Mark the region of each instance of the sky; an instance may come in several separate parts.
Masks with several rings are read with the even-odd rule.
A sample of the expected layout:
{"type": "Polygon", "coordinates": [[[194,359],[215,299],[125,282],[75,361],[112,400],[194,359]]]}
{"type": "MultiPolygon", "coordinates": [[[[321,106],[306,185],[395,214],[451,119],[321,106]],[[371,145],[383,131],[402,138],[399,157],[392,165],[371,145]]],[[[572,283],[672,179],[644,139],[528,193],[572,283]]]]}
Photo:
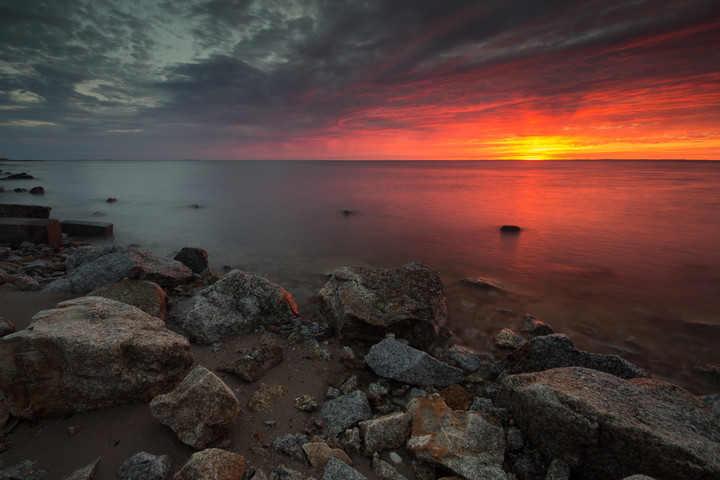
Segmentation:
{"type": "Polygon", "coordinates": [[[356,0],[0,0],[0,156],[16,159],[362,159],[720,159],[720,1],[716,0],[356,0]]]}

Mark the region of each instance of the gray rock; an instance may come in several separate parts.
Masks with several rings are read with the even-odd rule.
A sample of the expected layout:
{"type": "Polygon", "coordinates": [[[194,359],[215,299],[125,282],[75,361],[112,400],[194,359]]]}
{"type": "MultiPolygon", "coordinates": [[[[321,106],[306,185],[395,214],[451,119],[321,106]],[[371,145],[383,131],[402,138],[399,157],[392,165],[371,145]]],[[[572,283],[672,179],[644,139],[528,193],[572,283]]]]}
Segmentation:
{"type": "Polygon", "coordinates": [[[193,361],[190,345],[185,338],[166,329],[163,322],[130,305],[99,297],[84,297],[59,303],[55,309],[38,312],[28,328],[0,339],[0,389],[5,395],[7,404],[13,415],[29,419],[69,414],[114,406],[126,403],[146,402],[158,394],[170,390],[183,378],[193,361]]]}
{"type": "Polygon", "coordinates": [[[181,469],[173,476],[173,480],[236,480],[242,478],[245,472],[246,464],[244,457],[224,450],[213,448],[209,448],[193,454],[181,469]]]}
{"type": "Polygon", "coordinates": [[[381,340],[389,331],[407,340],[415,347],[426,348],[436,339],[439,329],[445,325],[447,315],[442,282],[438,273],[416,263],[411,263],[395,269],[375,270],[354,266],[338,268],[319,293],[321,313],[335,329],[341,339],[381,340]]]}
{"type": "Polygon", "coordinates": [[[554,458],[550,464],[546,473],[545,480],[570,480],[571,470],[569,465],[559,458],[554,458]]]}
{"type": "Polygon", "coordinates": [[[208,254],[205,250],[195,247],[184,247],[175,255],[174,260],[178,261],[191,269],[194,273],[199,274],[203,273],[209,269],[208,254]]]}
{"type": "Polygon", "coordinates": [[[132,457],[124,461],[117,472],[117,476],[119,480],[165,480],[169,478],[172,461],[168,455],[157,456],[144,452],[140,452],[132,457]]]}
{"type": "Polygon", "coordinates": [[[514,451],[522,449],[524,442],[524,437],[521,430],[516,427],[510,427],[506,430],[506,440],[507,450],[514,451]]]}
{"type": "Polygon", "coordinates": [[[39,470],[35,468],[36,461],[26,460],[20,462],[14,465],[6,467],[2,465],[2,461],[0,459],[0,479],[5,480],[45,480],[49,474],[44,470],[39,470]]]}
{"type": "Polygon", "coordinates": [[[498,333],[495,338],[494,343],[497,347],[511,349],[515,349],[527,342],[511,329],[505,328],[498,333]]]}
{"type": "Polygon", "coordinates": [[[406,413],[398,412],[372,419],[359,422],[359,428],[363,439],[365,456],[369,456],[376,452],[388,449],[400,448],[405,445],[410,436],[412,425],[412,416],[406,413]]]}
{"type": "Polygon", "coordinates": [[[372,410],[365,393],[359,390],[358,390],[329,401],[324,404],[320,413],[320,417],[323,421],[323,427],[334,436],[348,428],[355,426],[359,422],[371,418],[372,414],[372,410]]]}
{"type": "Polygon", "coordinates": [[[197,365],[174,390],[165,394],[159,395],[150,402],[150,408],[154,417],[174,431],[182,442],[195,448],[202,449],[229,433],[236,423],[240,410],[239,402],[230,388],[218,377],[201,365],[197,365]]]}
{"type": "Polygon", "coordinates": [[[230,373],[238,376],[243,380],[247,382],[253,382],[265,375],[268,371],[282,362],[283,358],[283,349],[278,345],[268,345],[243,352],[242,357],[218,368],[219,371],[230,373]]]}
{"type": "Polygon", "coordinates": [[[281,464],[272,471],[269,480],[306,480],[306,477],[300,472],[289,468],[281,464]]]}
{"type": "Polygon", "coordinates": [[[508,422],[508,415],[507,408],[501,407],[497,407],[490,398],[475,397],[469,409],[471,412],[493,416],[503,423],[508,422]]]}
{"type": "Polygon", "coordinates": [[[312,467],[317,468],[324,468],[327,464],[330,458],[336,458],[351,466],[353,463],[345,452],[340,448],[331,448],[326,442],[311,442],[303,445],[302,448],[306,455],[312,467]]]}
{"type": "Polygon", "coordinates": [[[153,282],[142,280],[123,279],[121,281],[101,287],[92,291],[88,296],[97,296],[107,298],[135,306],[152,316],[165,320],[166,308],[165,293],[160,286],[153,282]]]}
{"type": "Polygon", "coordinates": [[[454,345],[443,352],[442,357],[438,357],[453,366],[460,368],[466,372],[474,372],[485,366],[487,366],[490,360],[486,358],[481,358],[479,353],[469,348],[458,345],[454,345]]]}
{"type": "Polygon", "coordinates": [[[548,325],[541,321],[536,320],[534,316],[527,314],[525,316],[525,324],[523,328],[522,327],[522,332],[527,333],[534,337],[537,336],[542,336],[549,335],[555,333],[553,329],[548,325]]]}
{"type": "Polygon", "coordinates": [[[125,277],[151,281],[163,287],[173,287],[188,281],[192,275],[192,271],[181,263],[177,261],[161,257],[149,251],[121,246],[87,246],[78,248],[67,258],[67,278],[72,285],[72,291],[79,293],[86,293],[102,286],[117,282],[125,277]]]}
{"type": "Polygon", "coordinates": [[[3,317],[0,317],[0,338],[15,332],[17,330],[16,329],[13,323],[7,320],[3,317]]]}
{"type": "Polygon", "coordinates": [[[339,439],[340,443],[345,451],[351,454],[362,454],[363,447],[361,438],[359,428],[355,427],[355,428],[346,429],[343,434],[339,439]]]}
{"type": "Polygon", "coordinates": [[[222,277],[214,284],[201,290],[180,307],[183,311],[179,312],[176,319],[177,325],[200,343],[211,344],[220,341],[227,336],[249,332],[268,325],[282,324],[290,321],[298,316],[297,307],[290,293],[266,279],[237,270],[232,270],[222,277]]]}
{"type": "Polygon", "coordinates": [[[373,472],[377,475],[380,480],[407,480],[407,478],[399,473],[396,469],[386,462],[380,459],[379,455],[375,454],[373,457],[372,464],[373,472]]]}
{"type": "Polygon", "coordinates": [[[570,338],[562,334],[554,334],[536,337],[514,351],[495,365],[494,370],[502,377],[519,373],[537,372],[555,368],[578,366],[602,371],[626,379],[647,377],[651,376],[648,372],[615,355],[601,355],[577,350],[570,338]]]}
{"type": "Polygon", "coordinates": [[[414,385],[430,385],[438,387],[442,387],[461,382],[463,378],[462,370],[451,366],[438,360],[424,352],[411,347],[393,338],[387,338],[372,346],[365,358],[366,362],[377,375],[414,385]]]}
{"type": "Polygon", "coordinates": [[[69,279],[65,278],[61,278],[51,282],[42,289],[42,293],[58,293],[73,292],[73,284],[69,279]]]}
{"type": "Polygon", "coordinates": [[[419,459],[441,465],[465,478],[472,479],[505,480],[506,476],[502,468],[505,451],[505,438],[503,428],[497,420],[491,417],[464,411],[454,411],[447,406],[438,394],[433,394],[426,397],[419,397],[411,400],[408,404],[408,411],[413,417],[412,435],[406,446],[419,459]]]}
{"type": "Polygon", "coordinates": [[[323,480],[369,480],[359,472],[343,462],[335,458],[331,458],[323,471],[323,480]]]}
{"type": "Polygon", "coordinates": [[[310,443],[311,439],[308,435],[301,433],[290,433],[276,437],[273,443],[273,448],[277,451],[289,456],[303,463],[307,463],[308,459],[302,447],[305,444],[310,443]]]}
{"type": "Polygon", "coordinates": [[[71,474],[64,479],[66,480],[92,480],[95,475],[95,470],[100,460],[100,457],[92,463],[78,469],[71,474]]]}
{"type": "Polygon", "coordinates": [[[703,479],[720,477],[720,420],[701,400],[680,387],[657,380],[641,378],[625,380],[597,370],[576,367],[510,376],[503,381],[497,401],[510,409],[519,427],[546,456],[563,460],[575,471],[580,471],[588,479],[615,479],[639,472],[663,478],[703,479]]]}

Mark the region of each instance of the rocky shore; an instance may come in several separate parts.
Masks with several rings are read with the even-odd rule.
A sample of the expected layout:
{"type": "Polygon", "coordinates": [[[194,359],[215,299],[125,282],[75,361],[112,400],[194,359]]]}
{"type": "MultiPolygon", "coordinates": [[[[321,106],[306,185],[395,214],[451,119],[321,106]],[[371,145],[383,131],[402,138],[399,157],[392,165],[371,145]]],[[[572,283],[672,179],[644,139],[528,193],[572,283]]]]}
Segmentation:
{"type": "Polygon", "coordinates": [[[616,356],[576,350],[571,339],[529,315],[524,329],[498,331],[492,351],[478,352],[458,344],[450,334],[442,282],[438,273],[416,262],[385,271],[349,266],[336,270],[317,294],[318,310],[306,316],[283,286],[237,269],[220,276],[210,270],[206,251],[185,247],[171,259],[138,248],[65,243],[53,246],[28,243],[0,247],[0,323],[1,479],[359,479],[659,479],[720,479],[720,395],[697,397],[616,356]],[[38,304],[31,321],[11,308],[25,299],[38,304]]]}

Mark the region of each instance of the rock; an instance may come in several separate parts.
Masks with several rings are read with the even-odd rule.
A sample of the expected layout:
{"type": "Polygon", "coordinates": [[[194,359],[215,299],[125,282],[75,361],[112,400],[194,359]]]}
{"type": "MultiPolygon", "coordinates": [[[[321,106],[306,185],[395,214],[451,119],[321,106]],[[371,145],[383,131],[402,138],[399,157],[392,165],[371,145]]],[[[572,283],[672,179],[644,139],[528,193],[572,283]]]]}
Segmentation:
{"type": "Polygon", "coordinates": [[[330,458],[323,472],[323,480],[369,480],[365,476],[345,463],[335,458],[330,458]]]}
{"type": "Polygon", "coordinates": [[[35,468],[36,461],[24,460],[12,466],[4,467],[0,460],[0,479],[5,480],[45,480],[47,477],[47,472],[44,470],[39,470],[35,468]]]}
{"type": "Polygon", "coordinates": [[[476,351],[466,347],[458,345],[453,345],[442,352],[443,357],[438,357],[445,361],[451,365],[460,368],[466,372],[474,372],[488,365],[489,361],[487,360],[483,360],[476,351]]]}
{"type": "Polygon", "coordinates": [[[390,386],[389,381],[382,379],[377,382],[372,382],[368,387],[366,392],[368,399],[372,406],[378,406],[382,404],[385,400],[389,392],[390,386]]]}
{"type": "Polygon", "coordinates": [[[388,270],[375,270],[359,267],[344,267],[337,269],[319,293],[321,313],[335,329],[341,339],[381,340],[389,332],[406,339],[415,347],[426,348],[436,339],[439,331],[445,324],[447,315],[442,282],[438,273],[420,264],[411,263],[402,267],[388,270]]]}
{"type": "Polygon", "coordinates": [[[65,477],[65,480],[92,480],[95,475],[95,470],[100,460],[100,457],[92,463],[88,465],[77,470],[67,477],[65,477]]]}
{"type": "Polygon", "coordinates": [[[342,211],[342,214],[345,216],[349,216],[353,214],[355,212],[346,209],[342,211]]]}
{"type": "Polygon", "coordinates": [[[303,395],[295,399],[295,405],[298,410],[305,412],[311,412],[316,411],[319,407],[318,403],[312,396],[308,395],[303,395]]]}
{"type": "Polygon", "coordinates": [[[527,314],[525,316],[525,324],[521,331],[529,334],[534,337],[537,336],[542,336],[549,335],[555,333],[552,328],[548,325],[542,322],[537,320],[534,316],[527,314]]]}
{"type": "Polygon", "coordinates": [[[108,203],[113,203],[117,202],[117,198],[113,197],[109,197],[106,201],[108,203]]]}
{"type": "Polygon", "coordinates": [[[16,193],[22,193],[27,191],[27,189],[18,187],[13,190],[16,193]]]}
{"type": "Polygon", "coordinates": [[[303,445],[309,443],[311,439],[308,435],[301,433],[290,433],[276,437],[273,442],[273,448],[277,451],[289,456],[301,462],[306,463],[308,459],[303,449],[303,445]]]}
{"type": "Polygon", "coordinates": [[[359,390],[357,390],[348,394],[329,401],[324,404],[320,413],[320,417],[323,421],[323,427],[334,436],[348,428],[355,426],[358,422],[369,419],[372,415],[372,411],[369,403],[366,394],[359,390]]]}
{"type": "Polygon", "coordinates": [[[224,450],[213,448],[209,448],[193,454],[184,466],[173,476],[173,480],[235,480],[240,479],[244,475],[246,466],[244,457],[224,450]]]}
{"type": "Polygon", "coordinates": [[[495,346],[500,348],[513,349],[513,350],[527,342],[512,330],[508,328],[504,328],[496,336],[494,342],[495,346]]]}
{"type": "Polygon", "coordinates": [[[31,188],[29,192],[31,194],[37,195],[41,195],[45,194],[45,191],[43,187],[41,186],[38,186],[31,188]]]}
{"type": "Polygon", "coordinates": [[[629,476],[622,479],[623,480],[656,480],[652,477],[650,477],[646,475],[640,474],[635,474],[630,476],[629,476]]]}
{"type": "Polygon", "coordinates": [[[448,407],[454,410],[468,410],[473,402],[473,395],[460,385],[458,384],[453,384],[441,390],[439,393],[448,407]]]}
{"type": "Polygon", "coordinates": [[[114,406],[126,403],[146,402],[158,394],[170,390],[183,378],[193,361],[190,345],[185,338],[166,329],[163,322],[130,305],[98,297],[84,297],[59,303],[55,309],[38,312],[28,328],[0,339],[0,388],[13,415],[29,419],[67,414],[114,406]]]}
{"type": "Polygon", "coordinates": [[[358,358],[353,349],[349,346],[344,346],[341,350],[339,355],[339,359],[342,364],[349,368],[356,369],[363,369],[365,366],[365,362],[363,358],[358,358]]]}
{"type": "Polygon", "coordinates": [[[306,477],[302,473],[295,470],[289,468],[281,464],[272,471],[269,480],[306,480],[306,477]]]}
{"type": "Polygon", "coordinates": [[[119,246],[84,246],[76,249],[67,259],[67,278],[71,283],[74,292],[85,293],[106,285],[117,282],[126,277],[133,279],[147,280],[156,283],[162,287],[173,287],[188,281],[193,274],[190,270],[179,262],[158,256],[149,251],[119,246]]]}
{"type": "Polygon", "coordinates": [[[428,396],[412,399],[408,404],[408,411],[413,417],[412,435],[406,447],[415,454],[417,458],[443,466],[468,479],[506,479],[502,466],[505,452],[505,441],[503,428],[497,420],[491,417],[469,412],[450,410],[438,394],[433,394],[428,396]]]}
{"type": "Polygon", "coordinates": [[[243,380],[247,382],[253,382],[259,379],[272,368],[281,363],[283,359],[283,349],[278,345],[265,346],[246,351],[240,359],[236,360],[232,363],[221,366],[219,370],[225,372],[234,374],[238,376],[243,380]]]}
{"type": "Polygon", "coordinates": [[[479,277],[474,278],[462,278],[461,283],[475,287],[479,289],[484,290],[490,292],[504,292],[505,289],[496,282],[495,281],[479,277]]]}
{"type": "Polygon", "coordinates": [[[364,454],[370,457],[373,453],[384,450],[403,447],[410,437],[412,426],[412,416],[406,413],[398,412],[372,419],[359,422],[359,427],[362,437],[364,445],[364,454]]]}
{"type": "Polygon", "coordinates": [[[362,454],[363,447],[361,438],[359,428],[355,427],[355,428],[346,429],[340,438],[340,443],[345,451],[351,454],[362,454]]]}
{"type": "Polygon", "coordinates": [[[22,172],[22,173],[15,174],[11,174],[6,177],[5,180],[29,179],[34,179],[34,177],[26,172],[22,172]]]}
{"type": "Polygon", "coordinates": [[[202,449],[229,433],[236,423],[240,410],[239,402],[232,391],[215,375],[204,367],[197,365],[173,391],[155,397],[150,403],[150,408],[154,417],[174,431],[182,442],[195,448],[202,449]]]}
{"type": "Polygon", "coordinates": [[[193,247],[184,247],[175,255],[174,260],[179,261],[192,270],[194,273],[201,274],[208,270],[209,270],[208,253],[204,249],[193,247]]]}
{"type": "Polygon", "coordinates": [[[562,334],[553,334],[534,338],[514,351],[499,363],[494,366],[495,371],[503,376],[520,373],[537,372],[555,368],[577,366],[594,369],[615,375],[621,378],[639,378],[651,376],[648,372],[615,355],[602,355],[576,350],[570,338],[562,334]]]}
{"type": "Polygon", "coordinates": [[[506,445],[508,450],[512,451],[516,451],[522,449],[524,442],[524,437],[522,431],[516,427],[511,426],[507,429],[506,434],[506,445]]]}
{"type": "Polygon", "coordinates": [[[6,204],[0,204],[0,218],[32,218],[49,219],[50,215],[51,207],[34,205],[6,204]]]}
{"type": "Polygon", "coordinates": [[[88,296],[95,296],[107,298],[135,306],[151,316],[165,320],[166,308],[165,293],[160,286],[153,282],[142,280],[123,279],[119,282],[103,286],[90,292],[88,296]]]}
{"type": "Polygon", "coordinates": [[[701,400],[680,387],[654,379],[638,378],[627,380],[596,370],[574,367],[510,376],[503,380],[497,401],[511,410],[518,425],[530,439],[547,457],[560,459],[589,479],[617,479],[639,472],[662,478],[704,479],[720,477],[720,420],[701,400]]]}
{"type": "Polygon", "coordinates": [[[521,232],[521,228],[519,226],[515,225],[502,225],[500,228],[500,232],[503,233],[517,233],[521,232]]]}
{"type": "Polygon", "coordinates": [[[268,480],[268,478],[265,474],[263,470],[259,469],[257,469],[254,473],[250,474],[250,472],[246,478],[242,480],[268,480]]]}
{"type": "Polygon", "coordinates": [[[717,383],[720,383],[720,366],[716,365],[709,364],[702,362],[695,362],[693,365],[693,370],[697,372],[707,376],[713,380],[717,383]]]}
{"type": "Polygon", "coordinates": [[[389,464],[380,459],[379,455],[375,454],[373,457],[372,465],[373,471],[378,477],[381,480],[407,480],[407,478],[399,473],[398,471],[389,464]]]}
{"type": "Polygon", "coordinates": [[[554,458],[550,464],[546,473],[545,480],[569,480],[571,475],[571,470],[568,464],[558,458],[554,458]]]}
{"type": "Polygon", "coordinates": [[[289,390],[281,385],[268,385],[264,383],[261,383],[259,388],[254,392],[248,404],[248,408],[257,412],[263,412],[269,409],[272,404],[273,403],[287,394],[289,390]]]}
{"type": "Polygon", "coordinates": [[[145,452],[141,452],[124,461],[117,473],[118,480],[168,480],[173,460],[167,455],[157,456],[145,452]]]}
{"type": "Polygon", "coordinates": [[[15,332],[16,330],[14,324],[3,317],[0,317],[0,338],[15,332]]]}
{"type": "Polygon", "coordinates": [[[489,398],[475,397],[468,411],[492,416],[498,419],[499,421],[504,423],[508,421],[508,413],[506,408],[502,407],[496,407],[489,398]]]}
{"type": "Polygon", "coordinates": [[[342,449],[338,448],[332,448],[327,444],[323,442],[316,442],[303,444],[302,448],[313,468],[322,468],[326,466],[330,458],[335,458],[351,466],[354,464],[342,449]]]}
{"type": "Polygon", "coordinates": [[[461,370],[439,361],[426,353],[404,344],[393,338],[387,338],[372,346],[365,358],[366,362],[377,375],[413,385],[431,385],[439,387],[443,387],[463,381],[463,374],[461,370]]]}
{"type": "Polygon", "coordinates": [[[341,383],[340,388],[343,394],[348,394],[356,390],[360,387],[359,381],[357,375],[352,375],[341,383]]]}
{"type": "Polygon", "coordinates": [[[298,316],[297,307],[290,293],[266,279],[237,270],[232,270],[212,285],[201,290],[182,307],[184,311],[178,315],[177,322],[180,327],[200,343],[209,344],[222,340],[225,336],[236,335],[255,330],[259,327],[286,323],[298,316]]]}

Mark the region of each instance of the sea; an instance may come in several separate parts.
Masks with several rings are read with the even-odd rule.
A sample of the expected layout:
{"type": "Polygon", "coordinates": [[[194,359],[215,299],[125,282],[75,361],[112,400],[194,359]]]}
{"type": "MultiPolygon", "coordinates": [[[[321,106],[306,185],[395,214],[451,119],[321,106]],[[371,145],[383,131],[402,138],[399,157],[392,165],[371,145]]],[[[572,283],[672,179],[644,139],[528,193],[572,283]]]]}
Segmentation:
{"type": "Polygon", "coordinates": [[[169,257],[186,245],[205,249],[216,273],[238,268],[277,282],[294,295],[303,316],[312,321],[318,310],[317,293],[335,268],[352,265],[386,269],[417,261],[441,273],[448,307],[448,325],[457,343],[483,351],[492,349],[495,334],[504,327],[520,332],[528,314],[569,336],[578,348],[592,352],[617,355],[697,394],[720,394],[720,162],[704,161],[77,161],[4,162],[3,173],[28,171],[36,179],[3,181],[0,202],[48,205],[54,218],[113,223],[115,236],[91,242],[135,245],[169,257]],[[12,188],[45,187],[44,196],[12,192],[12,188]],[[502,225],[519,225],[520,233],[501,233],[502,225]]]}

